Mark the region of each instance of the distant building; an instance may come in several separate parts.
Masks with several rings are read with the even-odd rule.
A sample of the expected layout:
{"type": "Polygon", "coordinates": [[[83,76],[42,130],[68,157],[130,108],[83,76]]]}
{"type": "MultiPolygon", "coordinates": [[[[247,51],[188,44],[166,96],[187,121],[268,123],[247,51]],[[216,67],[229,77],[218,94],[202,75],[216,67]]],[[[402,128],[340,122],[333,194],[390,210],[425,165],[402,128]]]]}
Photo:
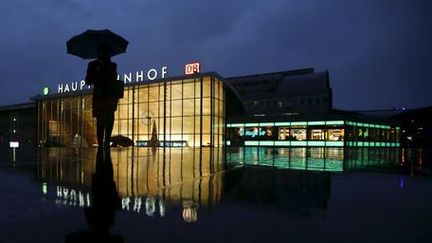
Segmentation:
{"type": "Polygon", "coordinates": [[[332,111],[332,91],[330,87],[329,76],[328,71],[322,72],[315,72],[313,68],[308,69],[303,69],[270,73],[233,77],[226,79],[237,91],[241,97],[248,115],[279,115],[297,113],[303,114],[306,113],[324,113],[332,111]]]}
{"type": "MultiPolygon", "coordinates": [[[[332,90],[330,86],[328,71],[320,72],[315,72],[313,68],[228,78],[226,80],[238,91],[246,110],[246,114],[235,114],[227,117],[226,145],[235,146],[308,147],[399,147],[399,128],[396,124],[384,119],[379,119],[363,116],[357,113],[333,110],[332,97],[332,90]]],[[[233,108],[228,106],[227,111],[233,108]]]]}
{"type": "Polygon", "coordinates": [[[401,144],[405,147],[421,147],[428,148],[432,147],[432,107],[432,106],[415,109],[410,109],[403,112],[394,116],[393,119],[398,120],[401,125],[401,144]]]}
{"type": "Polygon", "coordinates": [[[24,104],[19,104],[0,107],[0,151],[4,151],[6,149],[10,147],[10,141],[18,142],[20,148],[29,148],[33,147],[37,144],[36,139],[36,127],[37,115],[35,107],[35,103],[22,103],[24,104]]]}

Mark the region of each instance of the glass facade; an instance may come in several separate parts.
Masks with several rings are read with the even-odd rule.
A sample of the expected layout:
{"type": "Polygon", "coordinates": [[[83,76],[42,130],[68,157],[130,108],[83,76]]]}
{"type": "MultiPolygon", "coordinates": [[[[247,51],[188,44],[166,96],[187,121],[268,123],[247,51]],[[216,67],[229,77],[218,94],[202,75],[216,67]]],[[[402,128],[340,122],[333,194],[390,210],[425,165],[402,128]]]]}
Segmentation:
{"type": "Polygon", "coordinates": [[[333,120],[331,121],[309,121],[277,122],[255,123],[237,123],[227,124],[227,145],[234,146],[273,146],[277,147],[292,146],[309,147],[307,146],[320,147],[340,147],[344,146],[353,147],[396,147],[400,146],[399,139],[399,134],[400,128],[394,126],[355,122],[340,120],[333,120]],[[275,132],[267,132],[269,131],[277,131],[275,132]]]}
{"type": "MultiPolygon", "coordinates": [[[[225,97],[224,84],[221,79],[211,75],[203,75],[202,77],[161,81],[157,82],[136,84],[125,87],[124,96],[119,102],[115,116],[113,136],[120,135],[125,136],[133,140],[137,146],[147,146],[153,137],[157,139],[160,146],[179,147],[222,146],[223,142],[225,111],[225,97]]],[[[96,122],[92,115],[92,96],[90,92],[78,94],[53,97],[45,97],[37,101],[38,111],[38,125],[39,145],[50,144],[69,146],[91,146],[96,144],[96,122]]]]}

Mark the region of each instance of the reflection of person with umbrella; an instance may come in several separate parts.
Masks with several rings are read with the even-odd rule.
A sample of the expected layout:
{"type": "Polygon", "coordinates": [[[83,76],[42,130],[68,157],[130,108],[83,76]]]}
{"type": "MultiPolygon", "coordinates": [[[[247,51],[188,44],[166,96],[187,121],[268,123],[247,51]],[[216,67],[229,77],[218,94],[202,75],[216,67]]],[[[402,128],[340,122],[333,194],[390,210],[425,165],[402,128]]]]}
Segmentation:
{"type": "Polygon", "coordinates": [[[66,235],[65,240],[66,243],[91,242],[124,242],[123,237],[117,234],[111,233],[110,228],[115,224],[115,211],[119,209],[121,205],[121,200],[118,194],[115,183],[113,179],[113,168],[110,150],[105,150],[105,157],[104,159],[103,149],[98,148],[96,159],[96,172],[92,175],[91,186],[91,206],[84,209],[87,223],[90,229],[86,230],[82,230],[70,233],[66,235]]]}
{"type": "Polygon", "coordinates": [[[128,44],[126,40],[108,30],[89,30],[70,39],[67,43],[68,53],[87,59],[97,59],[89,63],[86,75],[85,81],[87,85],[94,85],[93,92],[93,117],[95,117],[97,122],[97,138],[99,147],[109,147],[110,143],[110,139],[114,122],[114,113],[117,108],[118,98],[123,97],[115,90],[118,86],[117,83],[117,64],[111,61],[112,56],[125,52],[128,44]]]}

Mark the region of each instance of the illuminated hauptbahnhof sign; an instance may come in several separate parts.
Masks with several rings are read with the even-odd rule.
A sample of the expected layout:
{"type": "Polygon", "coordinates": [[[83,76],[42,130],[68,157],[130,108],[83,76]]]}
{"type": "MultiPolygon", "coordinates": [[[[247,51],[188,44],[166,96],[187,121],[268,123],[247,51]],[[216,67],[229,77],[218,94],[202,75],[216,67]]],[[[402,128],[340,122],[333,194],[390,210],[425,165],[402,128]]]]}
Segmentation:
{"type": "MultiPolygon", "coordinates": [[[[146,71],[142,70],[139,71],[126,73],[122,75],[119,74],[117,77],[118,80],[123,80],[125,84],[135,82],[152,81],[158,79],[163,79],[167,77],[168,71],[168,66],[164,66],[159,69],[153,68],[146,71]]],[[[90,89],[92,87],[85,84],[85,80],[80,80],[82,81],[77,81],[69,83],[62,83],[57,85],[57,93],[64,93],[86,89],[90,89]]]]}

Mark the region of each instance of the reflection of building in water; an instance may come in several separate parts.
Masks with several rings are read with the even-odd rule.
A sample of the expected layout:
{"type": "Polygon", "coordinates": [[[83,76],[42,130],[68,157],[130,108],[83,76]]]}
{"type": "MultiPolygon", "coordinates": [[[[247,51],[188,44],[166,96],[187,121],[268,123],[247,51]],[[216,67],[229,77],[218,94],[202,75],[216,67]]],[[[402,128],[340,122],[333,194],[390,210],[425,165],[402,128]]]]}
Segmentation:
{"type": "Polygon", "coordinates": [[[269,166],[287,169],[307,170],[326,171],[343,171],[343,149],[339,148],[281,148],[253,147],[243,147],[231,149],[227,152],[227,163],[230,164],[250,166],[256,165],[261,166],[269,166]]]}
{"type": "Polygon", "coordinates": [[[368,170],[372,170],[377,171],[381,168],[386,168],[386,172],[388,173],[390,168],[392,168],[399,173],[399,166],[401,158],[401,150],[393,148],[370,148],[368,149],[346,149],[344,152],[344,169],[349,171],[368,170]]]}
{"type": "Polygon", "coordinates": [[[190,200],[204,206],[215,204],[220,200],[221,174],[216,172],[222,172],[223,166],[223,157],[222,150],[213,148],[191,149],[166,149],[164,154],[163,149],[155,150],[154,152],[150,149],[138,149],[137,148],[120,150],[112,156],[114,167],[114,172],[115,180],[118,185],[119,194],[123,197],[138,195],[148,195],[170,201],[190,200]]]}
{"type": "Polygon", "coordinates": [[[399,165],[400,155],[400,151],[396,148],[333,148],[329,147],[309,148],[279,148],[257,147],[242,147],[240,148],[233,148],[227,151],[226,159],[226,163],[236,166],[267,166],[286,169],[340,172],[350,170],[355,170],[369,168],[373,168],[379,166],[399,165]]]}
{"type": "MultiPolygon", "coordinates": [[[[190,208],[205,207],[217,204],[221,200],[222,180],[222,174],[223,164],[223,150],[212,148],[191,149],[171,148],[153,150],[148,148],[130,148],[128,149],[112,149],[112,157],[114,173],[114,180],[119,194],[122,199],[122,209],[139,212],[144,209],[148,215],[152,215],[157,211],[162,217],[165,213],[165,203],[173,203],[178,204],[184,201],[189,202],[190,208]]],[[[92,175],[95,171],[96,162],[96,149],[83,149],[48,148],[40,151],[37,175],[39,180],[58,186],[47,197],[54,196],[62,200],[71,201],[71,191],[74,190],[77,195],[81,192],[84,196],[90,185],[92,175]]]]}

